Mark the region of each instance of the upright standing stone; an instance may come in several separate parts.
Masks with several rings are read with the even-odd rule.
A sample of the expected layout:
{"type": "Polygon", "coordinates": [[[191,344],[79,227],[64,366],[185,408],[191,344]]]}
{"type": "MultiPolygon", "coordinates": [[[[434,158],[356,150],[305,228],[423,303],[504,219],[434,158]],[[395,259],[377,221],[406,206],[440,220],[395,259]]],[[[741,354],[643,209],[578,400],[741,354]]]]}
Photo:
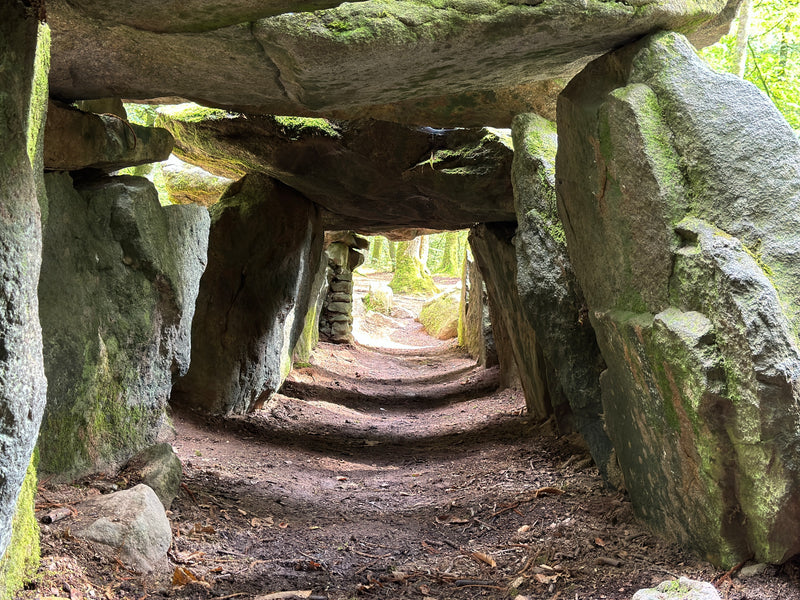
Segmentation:
{"type": "Polygon", "coordinates": [[[611,445],[603,425],[599,377],[604,365],[588,315],[582,291],[577,281],[567,253],[565,233],[557,212],[555,186],[556,129],[554,124],[534,114],[524,114],[515,118],[511,129],[515,149],[512,172],[518,227],[515,242],[517,265],[517,284],[525,318],[536,333],[544,355],[552,366],[555,376],[569,403],[575,428],[584,438],[601,473],[612,485],[620,485],[618,469],[611,445]]]}
{"type": "MultiPolygon", "coordinates": [[[[35,16],[19,1],[0,3],[0,137],[0,272],[0,413],[0,555],[4,555],[12,536],[12,521],[21,487],[31,458],[45,403],[46,384],[42,358],[42,338],[38,315],[37,285],[41,261],[41,226],[37,192],[42,191],[41,134],[47,95],[47,76],[46,61],[49,54],[47,29],[40,30],[35,16]],[[42,61],[37,61],[37,39],[41,41],[39,51],[42,61]]],[[[32,505],[20,509],[32,511],[32,505]]]]}
{"type": "Polygon", "coordinates": [[[731,566],[746,558],[777,564],[800,551],[800,358],[797,337],[800,291],[800,142],[768,99],[749,83],[710,70],[681,35],[662,32],[594,61],[567,87],[559,100],[557,173],[559,208],[571,256],[608,369],[600,376],[605,419],[636,512],[655,529],[699,551],[714,563],[731,566]]]}
{"type": "Polygon", "coordinates": [[[474,258],[465,253],[462,269],[461,294],[459,309],[458,342],[481,366],[492,367],[498,365],[498,358],[494,340],[493,325],[489,317],[488,297],[482,275],[474,258]]]}
{"type": "Polygon", "coordinates": [[[312,286],[322,252],[322,231],[318,207],[301,195],[265,175],[251,174],[231,185],[221,200],[211,208],[212,219],[208,265],[201,281],[196,314],[192,329],[191,365],[187,374],[175,386],[172,397],[175,403],[213,414],[246,413],[278,389],[291,368],[292,352],[302,331],[309,306],[312,286]]]}
{"type": "MultiPolygon", "coordinates": [[[[470,232],[469,242],[486,284],[490,304],[500,310],[493,311],[493,323],[497,322],[496,313],[502,314],[508,341],[525,396],[527,408],[530,415],[538,419],[544,419],[554,414],[560,421],[569,417],[569,408],[558,385],[552,377],[551,370],[544,357],[536,333],[525,318],[516,283],[517,264],[512,239],[516,229],[512,224],[493,224],[474,227],[470,232]]],[[[499,340],[495,336],[502,365],[505,353],[500,346],[501,340],[506,341],[505,336],[499,340]]]]}
{"type": "Polygon", "coordinates": [[[45,342],[45,366],[49,383],[48,402],[39,442],[41,470],[69,478],[89,472],[116,468],[142,449],[154,443],[167,423],[165,411],[173,382],[188,369],[191,325],[200,279],[206,260],[209,220],[206,209],[198,206],[160,206],[154,185],[144,178],[127,176],[74,180],[66,172],[46,175],[48,194],[42,273],[39,287],[40,311],[45,342]]]}

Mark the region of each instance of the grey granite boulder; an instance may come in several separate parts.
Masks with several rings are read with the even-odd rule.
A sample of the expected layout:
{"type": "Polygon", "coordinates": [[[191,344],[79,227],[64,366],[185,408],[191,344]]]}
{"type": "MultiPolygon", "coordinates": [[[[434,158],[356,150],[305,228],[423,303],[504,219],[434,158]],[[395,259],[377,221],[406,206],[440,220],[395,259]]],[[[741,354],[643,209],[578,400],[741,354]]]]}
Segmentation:
{"type": "Polygon", "coordinates": [[[172,502],[179,492],[182,478],[182,464],[171,444],[163,442],[147,448],[132,458],[125,467],[126,473],[130,480],[143,483],[150,487],[158,497],[165,509],[169,510],[172,502]]]}
{"type": "MultiPolygon", "coordinates": [[[[17,500],[30,462],[45,404],[46,384],[42,359],[42,338],[38,315],[39,308],[36,290],[41,264],[41,229],[38,199],[43,196],[41,142],[47,94],[46,65],[49,39],[45,30],[40,40],[37,20],[18,2],[0,4],[0,54],[3,58],[3,66],[0,70],[0,141],[0,204],[2,211],[0,222],[0,244],[3,248],[0,263],[0,295],[3,299],[0,315],[0,462],[0,556],[4,555],[12,537],[12,520],[17,508],[17,500]]],[[[20,511],[32,515],[33,505],[19,504],[20,511]]],[[[21,563],[27,562],[26,557],[13,557],[21,563]]]]}
{"type": "Polygon", "coordinates": [[[512,128],[515,151],[512,172],[518,227],[515,239],[517,265],[516,278],[524,316],[536,333],[537,339],[570,405],[574,428],[582,434],[601,473],[612,485],[621,485],[615,457],[603,423],[599,376],[605,366],[589,319],[585,301],[568,256],[564,229],[557,212],[555,186],[556,133],[554,124],[536,115],[524,114],[515,118],[512,128]]]}
{"type": "Polygon", "coordinates": [[[213,206],[209,248],[208,266],[202,278],[192,330],[191,365],[187,374],[176,383],[172,396],[172,402],[206,413],[219,414],[241,414],[251,411],[278,389],[291,368],[293,351],[302,331],[311,301],[312,288],[322,253],[323,233],[317,207],[301,195],[264,175],[252,174],[231,185],[221,200],[213,206]]]}
{"type": "Polygon", "coordinates": [[[682,576],[678,581],[673,580],[662,582],[655,588],[638,590],[634,595],[632,600],[720,600],[719,594],[714,586],[710,583],[692,580],[682,576]]]}
{"type": "MultiPolygon", "coordinates": [[[[545,358],[536,333],[526,318],[516,284],[517,262],[512,240],[517,228],[512,224],[478,225],[470,230],[469,243],[486,285],[490,307],[490,311],[501,369],[509,369],[507,356],[512,356],[524,393],[528,412],[533,418],[544,420],[554,414],[568,432],[571,418],[568,404],[545,358]],[[502,333],[498,336],[498,325],[502,314],[502,333]]],[[[511,378],[506,374],[501,377],[506,380],[511,378]]]]}
{"type": "Polygon", "coordinates": [[[226,115],[201,109],[194,111],[161,113],[156,123],[167,128],[176,138],[175,153],[183,160],[200,166],[217,175],[238,179],[246,172],[264,173],[295,189],[326,210],[323,215],[326,230],[355,229],[365,232],[380,232],[397,227],[466,228],[475,223],[514,220],[514,209],[509,176],[513,154],[508,131],[492,129],[438,129],[411,127],[385,122],[363,120],[340,122],[315,119],[226,115]]]}
{"type": "Polygon", "coordinates": [[[47,121],[45,126],[44,165],[46,169],[70,171],[86,168],[94,168],[110,172],[126,167],[161,161],[167,159],[172,149],[173,141],[169,132],[161,128],[153,128],[129,123],[121,117],[111,113],[95,114],[50,101],[48,105],[47,121]]]}
{"type": "Polygon", "coordinates": [[[174,380],[188,370],[191,324],[201,275],[205,266],[209,221],[207,210],[198,206],[160,206],[154,186],[144,178],[125,176],[74,180],[66,172],[46,175],[48,195],[42,273],[39,284],[40,316],[45,338],[45,369],[49,380],[48,403],[39,443],[42,470],[66,477],[118,467],[143,448],[153,444],[168,424],[164,410],[174,380]]]}
{"type": "Polygon", "coordinates": [[[604,416],[636,514],[654,529],[694,549],[716,564],[731,566],[747,558],[777,564],[800,551],[800,367],[797,334],[800,293],[800,143],[772,104],[752,84],[710,70],[681,35],[663,32],[595,61],[567,87],[559,102],[559,145],[556,168],[559,209],[571,261],[584,294],[607,370],[601,376],[604,416]]]}
{"type": "Polygon", "coordinates": [[[153,490],[146,485],[140,484],[129,489],[102,496],[83,502],[76,506],[78,516],[70,528],[75,537],[87,540],[108,550],[111,556],[118,558],[126,567],[140,573],[163,572],[168,570],[167,552],[172,542],[172,531],[163,506],[153,490]]]}

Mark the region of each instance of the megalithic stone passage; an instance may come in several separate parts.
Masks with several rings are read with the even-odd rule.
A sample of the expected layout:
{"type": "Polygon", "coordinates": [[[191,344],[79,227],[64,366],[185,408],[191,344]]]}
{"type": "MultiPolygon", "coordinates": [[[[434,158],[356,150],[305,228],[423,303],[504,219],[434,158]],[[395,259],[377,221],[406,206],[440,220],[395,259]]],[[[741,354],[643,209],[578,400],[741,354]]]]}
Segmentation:
{"type": "Polygon", "coordinates": [[[800,288],[800,143],[773,105],[750,83],[709,70],[682,35],[662,32],[596,60],[568,85],[559,101],[556,173],[559,209],[569,252],[607,368],[600,377],[605,421],[637,514],[657,531],[697,550],[718,565],[729,566],[750,557],[762,562],[780,562],[800,551],[800,386],[800,358],[797,335],[800,288]]]}

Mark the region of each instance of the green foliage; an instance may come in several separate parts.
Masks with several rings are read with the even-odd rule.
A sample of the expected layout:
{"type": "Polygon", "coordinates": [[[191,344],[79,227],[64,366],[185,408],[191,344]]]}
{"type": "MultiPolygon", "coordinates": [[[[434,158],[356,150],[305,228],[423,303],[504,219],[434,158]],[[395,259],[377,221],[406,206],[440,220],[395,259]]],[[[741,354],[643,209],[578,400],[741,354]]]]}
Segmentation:
{"type": "Polygon", "coordinates": [[[129,103],[125,103],[124,106],[129,122],[140,125],[150,127],[154,126],[158,111],[158,106],[156,105],[129,103]]]}
{"type": "MultiPolygon", "coordinates": [[[[753,83],[768,95],[795,130],[800,130],[800,4],[795,0],[761,0],[753,3],[747,45],[747,61],[745,79],[753,83]]],[[[726,72],[736,72],[735,54],[737,19],[730,35],[724,36],[720,42],[701,51],[701,56],[716,70],[726,72]]]]}
{"type": "Polygon", "coordinates": [[[467,230],[458,230],[429,235],[430,245],[427,263],[428,270],[436,274],[460,277],[461,275],[466,248],[467,230]]]}
{"type": "Polygon", "coordinates": [[[369,244],[369,250],[365,264],[366,267],[379,272],[384,272],[393,270],[393,262],[391,254],[391,243],[384,236],[368,236],[369,244]]]}
{"type": "Polygon", "coordinates": [[[274,120],[282,129],[284,133],[293,139],[298,139],[303,136],[324,136],[336,138],[341,137],[339,132],[331,121],[323,118],[319,118],[288,116],[273,116],[274,120]]]}

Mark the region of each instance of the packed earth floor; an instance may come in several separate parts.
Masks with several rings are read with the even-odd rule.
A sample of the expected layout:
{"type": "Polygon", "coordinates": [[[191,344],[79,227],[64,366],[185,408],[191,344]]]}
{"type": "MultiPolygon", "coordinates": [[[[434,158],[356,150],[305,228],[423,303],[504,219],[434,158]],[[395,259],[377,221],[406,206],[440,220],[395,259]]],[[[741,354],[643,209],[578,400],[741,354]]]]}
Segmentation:
{"type": "MultiPolygon", "coordinates": [[[[442,342],[427,337],[413,318],[418,300],[401,299],[393,317],[359,311],[359,343],[343,347],[320,343],[309,364],[297,366],[279,395],[247,417],[205,419],[186,414],[172,415],[177,436],[173,444],[185,468],[182,490],[169,511],[174,537],[168,573],[148,578],[126,571],[111,555],[69,535],[69,519],[42,526],[42,577],[19,598],[114,599],[118,598],[241,599],[516,599],[581,600],[630,599],[636,590],[682,576],[716,583],[722,598],[732,600],[800,599],[800,561],[768,567],[753,575],[718,570],[687,551],[656,538],[637,522],[625,494],[606,488],[577,436],[555,436],[551,423],[536,423],[526,415],[523,394],[517,389],[497,390],[497,371],[478,368],[452,341],[442,342]]],[[[38,503],[43,508],[58,504],[72,506],[88,496],[127,485],[124,476],[98,476],[70,486],[41,482],[38,503]]]]}

